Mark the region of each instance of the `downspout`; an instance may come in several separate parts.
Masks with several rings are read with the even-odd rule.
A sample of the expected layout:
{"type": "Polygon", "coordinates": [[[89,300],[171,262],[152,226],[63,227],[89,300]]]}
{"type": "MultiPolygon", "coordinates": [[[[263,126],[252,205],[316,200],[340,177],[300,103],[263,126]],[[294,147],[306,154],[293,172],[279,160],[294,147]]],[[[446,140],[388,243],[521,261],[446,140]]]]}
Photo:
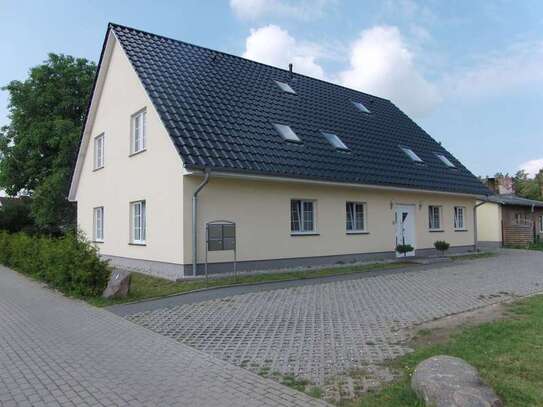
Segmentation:
{"type": "Polygon", "coordinates": [[[531,215],[532,229],[532,243],[536,243],[536,218],[534,214],[535,212],[535,206],[533,203],[531,207],[531,211],[532,217],[531,215]]]}
{"type": "Polygon", "coordinates": [[[198,230],[197,216],[198,212],[198,195],[201,190],[206,186],[209,180],[210,172],[206,169],[204,172],[204,177],[203,181],[199,184],[193,194],[192,201],[192,272],[193,276],[196,276],[197,264],[198,240],[197,242],[198,230]]]}
{"type": "Polygon", "coordinates": [[[484,200],[483,201],[475,205],[473,209],[473,213],[474,233],[474,252],[478,252],[478,238],[477,217],[477,208],[481,206],[490,201],[484,200]]]}

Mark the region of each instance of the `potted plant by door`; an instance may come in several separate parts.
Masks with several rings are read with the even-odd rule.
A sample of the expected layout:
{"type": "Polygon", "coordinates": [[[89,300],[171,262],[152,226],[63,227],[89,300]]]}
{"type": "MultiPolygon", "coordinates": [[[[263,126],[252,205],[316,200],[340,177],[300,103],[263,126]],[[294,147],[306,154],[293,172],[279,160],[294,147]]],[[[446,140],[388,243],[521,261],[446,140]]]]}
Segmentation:
{"type": "Polygon", "coordinates": [[[448,242],[444,241],[438,241],[440,240],[436,241],[435,240],[434,245],[435,249],[441,252],[444,257],[446,251],[449,249],[450,245],[448,242]]]}
{"type": "Polygon", "coordinates": [[[415,249],[409,244],[398,244],[396,247],[396,251],[399,253],[403,254],[404,257],[406,257],[407,253],[411,252],[415,249]]]}

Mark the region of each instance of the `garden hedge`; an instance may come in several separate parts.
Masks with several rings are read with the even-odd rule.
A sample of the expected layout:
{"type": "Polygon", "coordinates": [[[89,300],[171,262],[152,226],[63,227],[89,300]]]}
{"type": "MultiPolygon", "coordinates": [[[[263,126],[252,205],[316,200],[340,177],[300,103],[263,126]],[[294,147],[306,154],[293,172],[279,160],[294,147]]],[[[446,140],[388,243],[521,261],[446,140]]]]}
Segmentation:
{"type": "Polygon", "coordinates": [[[11,234],[0,230],[0,263],[15,270],[45,282],[51,287],[59,290],[70,296],[83,297],[93,297],[101,294],[105,288],[110,275],[110,270],[107,262],[100,259],[95,248],[89,243],[75,234],[68,234],[59,238],[55,238],[40,236],[31,236],[23,233],[11,234]]]}

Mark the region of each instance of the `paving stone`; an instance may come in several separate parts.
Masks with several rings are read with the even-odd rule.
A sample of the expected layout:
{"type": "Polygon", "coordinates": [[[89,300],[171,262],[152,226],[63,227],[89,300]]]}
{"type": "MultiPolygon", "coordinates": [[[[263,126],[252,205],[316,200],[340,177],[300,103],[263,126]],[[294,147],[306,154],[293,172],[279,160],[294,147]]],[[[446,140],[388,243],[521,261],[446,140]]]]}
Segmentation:
{"type": "Polygon", "coordinates": [[[236,365],[258,373],[264,369],[284,375],[296,375],[321,386],[329,379],[355,369],[365,368],[405,354],[411,351],[407,344],[412,329],[416,324],[538,292],[543,290],[543,253],[530,251],[506,251],[497,257],[470,261],[461,264],[401,273],[383,273],[377,276],[329,283],[251,293],[191,304],[187,304],[130,315],[126,318],[149,329],[236,365]]]}
{"type": "Polygon", "coordinates": [[[0,406],[44,405],[63,406],[195,406],[210,407],[223,405],[223,398],[233,405],[260,406],[275,406],[273,402],[258,398],[253,388],[272,388],[286,396],[286,405],[323,406],[327,404],[223,361],[212,356],[138,326],[105,310],[91,307],[82,302],[66,298],[13,271],[0,267],[0,406]]]}

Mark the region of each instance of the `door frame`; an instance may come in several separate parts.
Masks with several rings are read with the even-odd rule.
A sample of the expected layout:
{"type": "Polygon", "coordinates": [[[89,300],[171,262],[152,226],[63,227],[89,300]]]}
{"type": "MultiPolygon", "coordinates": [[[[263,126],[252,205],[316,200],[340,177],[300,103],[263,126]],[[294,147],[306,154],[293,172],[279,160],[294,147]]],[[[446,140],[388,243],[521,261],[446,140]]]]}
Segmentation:
{"type": "Polygon", "coordinates": [[[397,240],[398,224],[397,226],[398,216],[397,218],[398,209],[402,207],[408,207],[412,210],[413,218],[412,222],[413,228],[413,242],[409,244],[413,246],[414,250],[406,255],[405,257],[415,256],[417,247],[416,240],[417,229],[416,220],[416,211],[417,205],[413,203],[395,203],[394,206],[394,251],[397,257],[403,257],[405,256],[395,251],[395,248],[397,244],[397,240]]]}

